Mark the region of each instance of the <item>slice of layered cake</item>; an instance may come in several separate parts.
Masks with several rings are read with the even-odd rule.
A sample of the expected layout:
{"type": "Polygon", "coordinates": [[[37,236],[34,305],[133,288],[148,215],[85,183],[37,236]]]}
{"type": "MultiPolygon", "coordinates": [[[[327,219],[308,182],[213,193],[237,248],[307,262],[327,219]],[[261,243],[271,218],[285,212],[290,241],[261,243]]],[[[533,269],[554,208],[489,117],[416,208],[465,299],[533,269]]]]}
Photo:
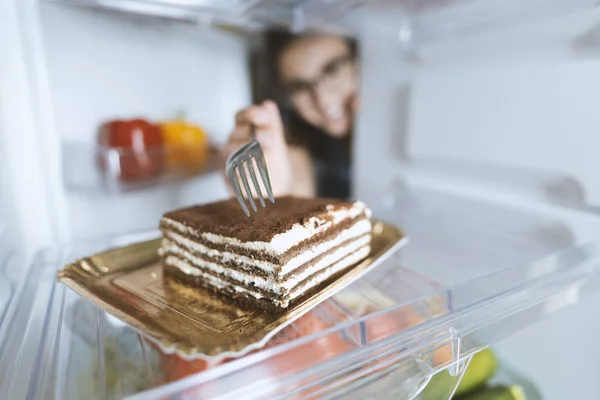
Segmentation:
{"type": "Polygon", "coordinates": [[[266,307],[287,308],[294,300],[367,257],[370,252],[371,231],[370,210],[362,203],[319,198],[315,199],[281,197],[248,219],[235,199],[177,210],[165,214],[160,223],[163,239],[160,253],[164,261],[164,277],[176,279],[189,286],[207,288],[246,304],[266,307]]]}

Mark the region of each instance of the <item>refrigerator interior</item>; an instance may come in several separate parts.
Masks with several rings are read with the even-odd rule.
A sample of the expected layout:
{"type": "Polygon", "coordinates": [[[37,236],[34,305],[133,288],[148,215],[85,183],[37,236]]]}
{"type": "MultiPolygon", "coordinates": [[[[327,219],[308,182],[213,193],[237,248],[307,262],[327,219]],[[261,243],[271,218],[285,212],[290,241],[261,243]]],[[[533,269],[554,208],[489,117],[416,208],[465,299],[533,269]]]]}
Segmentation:
{"type": "MultiPolygon", "coordinates": [[[[152,227],[161,210],[221,198],[227,194],[220,175],[213,174],[197,179],[114,195],[99,183],[95,141],[99,125],[106,119],[144,117],[154,120],[168,119],[185,110],[190,120],[203,126],[217,146],[225,141],[235,112],[250,102],[247,54],[251,43],[247,31],[215,29],[210,26],[222,24],[247,27],[253,32],[272,25],[296,30],[318,28],[329,31],[356,33],[360,39],[363,65],[362,107],[357,126],[355,197],[369,191],[371,171],[382,171],[379,186],[386,187],[407,169],[404,161],[453,160],[469,165],[481,163],[513,168],[548,172],[546,159],[529,156],[545,131],[561,133],[566,121],[583,121],[571,130],[582,137],[590,132],[588,109],[595,99],[585,83],[595,67],[594,60],[540,67],[539,58],[587,59],[585,39],[580,53],[570,49],[593,28],[593,1],[433,1],[374,2],[270,1],[111,1],[76,0],[57,2],[7,2],[1,17],[7,55],[18,61],[3,67],[2,83],[17,95],[4,101],[1,152],[6,165],[5,175],[21,174],[21,180],[8,179],[4,203],[13,236],[3,238],[6,243],[40,245],[152,227]],[[580,80],[561,87],[565,93],[543,93],[539,89],[557,77],[580,80]],[[550,101],[556,98],[584,98],[575,93],[585,91],[587,109],[550,101]],[[529,62],[529,67],[503,66],[515,55],[529,62]],[[507,96],[512,96],[504,118],[494,111],[507,96]],[[515,152],[511,142],[526,135],[520,152],[515,152]],[[493,136],[503,146],[489,146],[484,138],[493,136]],[[557,108],[574,110],[570,116],[555,112],[557,108]],[[524,96],[520,91],[539,94],[539,98],[524,96]],[[30,206],[32,198],[41,200],[36,208],[30,206]],[[564,115],[558,123],[542,113],[557,117],[564,115]],[[437,135],[449,129],[454,135],[437,135]],[[470,40],[488,35],[489,40],[470,40]],[[539,99],[549,100],[536,108],[539,99]],[[454,101],[458,93],[463,102],[454,101]],[[395,167],[381,168],[389,162],[395,167]]],[[[591,181],[591,169],[572,149],[550,172],[564,173],[566,179],[591,181]]],[[[565,148],[563,136],[548,151],[565,148]]],[[[448,170],[444,163],[437,169],[448,170]]]]}
{"type": "MultiPolygon", "coordinates": [[[[365,9],[360,2],[304,2],[300,8],[293,2],[194,2],[170,8],[171,2],[70,1],[94,7],[90,9],[45,2],[11,2],[16,20],[20,22],[22,71],[4,73],[1,81],[19,89],[14,109],[0,106],[0,151],[10,168],[0,171],[0,188],[4,192],[0,216],[0,243],[29,244],[78,241],[99,236],[112,237],[83,245],[25,255],[4,255],[3,260],[7,298],[0,299],[0,343],[5,377],[20,377],[11,385],[0,385],[4,393],[28,395],[32,398],[65,398],[73,370],[79,370],[98,394],[135,394],[155,386],[147,377],[158,374],[149,350],[135,332],[122,327],[137,342],[133,357],[135,368],[149,369],[141,384],[128,375],[115,379],[106,376],[104,340],[115,337],[109,317],[94,309],[85,309],[82,317],[93,329],[82,334],[69,326],[77,296],[53,282],[56,269],[73,258],[140,238],[136,235],[113,238],[125,232],[154,226],[163,210],[226,196],[221,176],[214,174],[190,181],[114,195],[96,187],[70,187],[67,172],[88,176],[89,170],[70,166],[90,165],[97,126],[106,118],[142,116],[155,119],[167,118],[184,108],[192,119],[207,128],[217,145],[226,139],[235,112],[250,102],[246,56],[250,42],[237,32],[212,29],[206,22],[249,26],[257,30],[272,24],[300,29],[318,26],[337,31],[356,30],[361,33],[362,107],[357,124],[355,196],[371,203],[379,215],[408,230],[412,244],[376,273],[395,272],[402,287],[382,289],[398,306],[376,304],[391,315],[406,307],[421,307],[426,298],[444,309],[443,316],[425,314],[426,323],[407,332],[387,332],[388,343],[361,343],[363,350],[330,361],[338,370],[357,362],[358,353],[375,357],[391,345],[387,367],[403,365],[388,381],[402,376],[407,384],[396,393],[413,394],[432,373],[564,306],[579,302],[579,295],[596,287],[597,250],[579,246],[598,237],[597,217],[587,212],[553,206],[547,202],[566,202],[586,206],[600,203],[600,186],[595,178],[598,116],[593,109],[600,99],[598,40],[594,29],[600,20],[597,10],[573,13],[566,12],[593,5],[594,1],[510,2],[456,1],[407,2],[399,9],[391,2],[380,1],[381,8],[365,9]],[[469,338],[459,354],[437,366],[414,351],[398,352],[418,336],[427,344],[424,354],[454,341],[450,328],[469,338]],[[42,274],[45,279],[29,283],[24,279],[28,271],[42,274]],[[14,181],[11,171],[23,172],[27,186],[14,181]],[[77,353],[92,355],[86,365],[72,359],[77,353]],[[13,328],[5,324],[20,316],[27,318],[13,328]],[[128,3],[133,14],[113,11],[128,3]],[[8,141],[7,130],[23,133],[8,141]],[[15,234],[2,236],[2,223],[15,234]],[[242,13],[230,11],[241,5],[248,7],[242,13]],[[32,211],[30,198],[40,199],[32,211]]],[[[147,399],[184,392],[192,387],[222,393],[244,365],[260,377],[256,387],[265,395],[285,389],[283,384],[269,385],[264,374],[265,362],[256,357],[149,393],[147,399]]],[[[560,318],[527,328],[522,337],[553,347],[580,328],[565,325],[579,321],[591,331],[599,322],[589,318],[590,306],[578,304],[560,318]]],[[[322,310],[315,311],[324,324],[352,336],[362,318],[379,318],[349,314],[324,318],[322,310]]],[[[516,336],[500,343],[502,353],[519,368],[526,345],[516,336]]],[[[528,367],[542,387],[560,387],[556,374],[534,373],[539,364],[528,367]]],[[[337,379],[311,370],[312,385],[337,379]]],[[[582,394],[598,393],[592,378],[584,380],[582,394]]],[[[359,367],[357,382],[364,384],[375,379],[359,367]]],[[[580,351],[595,344],[591,336],[573,346],[580,351]]],[[[274,361],[280,356],[275,349],[264,356],[274,361]]],[[[281,371],[289,381],[299,371],[281,371]]],[[[366,282],[377,283],[380,277],[370,274],[366,282]]],[[[560,348],[573,357],[569,345],[560,348]]]]}

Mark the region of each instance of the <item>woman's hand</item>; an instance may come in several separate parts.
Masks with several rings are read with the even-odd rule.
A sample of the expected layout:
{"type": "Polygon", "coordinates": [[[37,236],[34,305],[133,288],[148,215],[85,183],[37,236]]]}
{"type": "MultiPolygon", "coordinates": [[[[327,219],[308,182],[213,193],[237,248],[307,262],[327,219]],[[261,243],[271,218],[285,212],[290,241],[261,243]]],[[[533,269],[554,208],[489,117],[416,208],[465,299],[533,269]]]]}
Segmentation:
{"type": "Polygon", "coordinates": [[[259,105],[251,106],[238,112],[235,119],[235,127],[225,148],[228,155],[251,140],[251,125],[255,125],[255,138],[261,145],[265,158],[274,195],[279,196],[291,194],[293,179],[288,147],[285,140],[283,125],[277,105],[271,101],[266,101],[259,105]]]}

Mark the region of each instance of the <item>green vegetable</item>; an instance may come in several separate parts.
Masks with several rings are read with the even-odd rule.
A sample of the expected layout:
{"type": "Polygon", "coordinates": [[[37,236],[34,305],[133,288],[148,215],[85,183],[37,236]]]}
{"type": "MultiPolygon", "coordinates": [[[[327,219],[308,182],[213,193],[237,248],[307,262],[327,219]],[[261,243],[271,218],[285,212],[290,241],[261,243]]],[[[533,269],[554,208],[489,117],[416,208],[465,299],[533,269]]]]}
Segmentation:
{"type": "Polygon", "coordinates": [[[472,358],[468,368],[463,377],[455,393],[455,397],[462,394],[467,393],[481,386],[496,373],[497,367],[497,361],[495,356],[491,349],[487,348],[475,354],[472,358]]]}
{"type": "MultiPolygon", "coordinates": [[[[484,385],[495,373],[497,369],[497,361],[495,356],[490,349],[484,349],[474,355],[470,362],[469,366],[455,392],[455,397],[468,393],[484,385]]],[[[425,400],[437,400],[444,399],[455,387],[458,377],[452,377],[446,370],[433,377],[422,393],[420,399],[425,400]]]]}
{"type": "Polygon", "coordinates": [[[519,386],[512,386],[508,387],[502,386],[496,386],[492,387],[485,387],[478,390],[460,398],[460,400],[526,400],[526,398],[522,388],[519,386]]]}
{"type": "Polygon", "coordinates": [[[451,377],[446,370],[433,376],[429,383],[424,389],[419,398],[419,400],[446,400],[453,390],[456,384],[457,377],[451,377]]]}

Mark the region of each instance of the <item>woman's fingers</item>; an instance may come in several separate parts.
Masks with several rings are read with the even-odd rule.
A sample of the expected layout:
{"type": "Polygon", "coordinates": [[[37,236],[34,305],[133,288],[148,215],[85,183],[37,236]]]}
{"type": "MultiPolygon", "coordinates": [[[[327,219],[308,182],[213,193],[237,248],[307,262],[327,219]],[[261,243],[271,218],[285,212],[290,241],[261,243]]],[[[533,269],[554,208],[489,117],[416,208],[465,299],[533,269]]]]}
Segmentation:
{"type": "MultiPolygon", "coordinates": [[[[247,143],[251,141],[252,139],[249,126],[245,126],[241,127],[237,127],[232,133],[226,146],[227,150],[232,151],[247,143]]],[[[268,149],[272,147],[274,142],[274,138],[278,134],[272,130],[274,129],[265,129],[256,127],[256,133],[255,138],[261,145],[264,149],[268,149]]]]}
{"type": "MultiPolygon", "coordinates": [[[[228,155],[251,140],[251,126],[255,127],[255,138],[261,144],[265,157],[273,190],[276,195],[288,194],[291,190],[291,169],[286,142],[285,142],[283,126],[278,108],[274,102],[266,101],[261,104],[249,107],[237,113],[235,119],[235,127],[224,150],[228,155]]],[[[250,175],[247,181],[252,182],[250,175]]]]}
{"type": "Polygon", "coordinates": [[[240,142],[245,141],[245,142],[249,141],[251,136],[250,133],[250,126],[248,125],[237,125],[237,123],[229,138],[229,142],[240,142]]]}
{"type": "Polygon", "coordinates": [[[260,104],[249,107],[237,113],[235,118],[236,126],[254,125],[258,128],[273,129],[282,129],[282,123],[278,108],[276,104],[272,101],[268,100],[260,104]]]}
{"type": "Polygon", "coordinates": [[[275,102],[267,100],[262,103],[263,108],[270,114],[273,126],[275,128],[279,130],[283,133],[283,124],[279,110],[279,109],[275,102]]]}
{"type": "Polygon", "coordinates": [[[285,142],[283,125],[277,105],[273,101],[267,100],[261,104],[261,108],[269,115],[269,125],[262,129],[257,129],[256,137],[259,142],[266,147],[272,147],[283,146],[285,142]]]}
{"type": "Polygon", "coordinates": [[[270,101],[266,101],[261,104],[249,107],[241,111],[236,114],[236,126],[230,137],[230,143],[234,142],[241,145],[251,140],[251,130],[252,124],[255,128],[256,138],[264,148],[270,148],[284,141],[283,127],[278,108],[274,102],[270,101]]]}
{"type": "Polygon", "coordinates": [[[268,126],[272,124],[272,116],[269,110],[261,105],[255,105],[242,110],[236,114],[236,125],[248,125],[253,124],[256,126],[268,126]]]}

